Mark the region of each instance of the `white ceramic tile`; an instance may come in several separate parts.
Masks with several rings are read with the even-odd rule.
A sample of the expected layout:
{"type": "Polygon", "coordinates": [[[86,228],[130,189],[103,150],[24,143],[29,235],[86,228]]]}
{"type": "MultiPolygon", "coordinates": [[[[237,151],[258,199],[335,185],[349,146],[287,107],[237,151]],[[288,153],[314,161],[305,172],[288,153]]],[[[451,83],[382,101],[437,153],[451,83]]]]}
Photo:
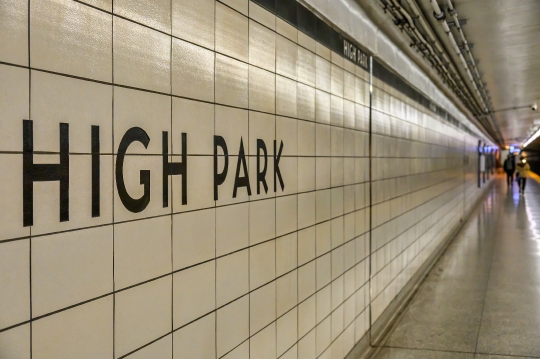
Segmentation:
{"type": "Polygon", "coordinates": [[[215,4],[215,0],[172,0],[172,34],[174,36],[205,47],[210,49],[214,49],[214,32],[215,4]]]}
{"type": "Polygon", "coordinates": [[[331,286],[326,286],[317,292],[316,297],[317,295],[317,322],[319,323],[324,320],[328,316],[329,316],[332,310],[331,301],[332,297],[331,286]]]}
{"type": "Polygon", "coordinates": [[[173,359],[189,359],[193,358],[210,359],[215,359],[216,345],[216,320],[215,313],[212,313],[200,319],[173,333],[173,340],[174,346],[173,359]]]}
{"type": "Polygon", "coordinates": [[[342,127],[343,125],[343,99],[340,97],[333,95],[331,95],[330,104],[330,123],[333,125],[342,127]]]}
{"type": "Polygon", "coordinates": [[[276,358],[276,332],[275,323],[273,323],[252,337],[250,339],[250,358],[271,359],[276,358]]]}
{"type": "MultiPolygon", "coordinates": [[[[249,23],[249,63],[253,65],[274,73],[276,65],[276,34],[270,29],[254,21],[250,20],[249,23]]],[[[253,7],[261,8],[257,4],[251,3],[253,7]]],[[[265,10],[260,10],[269,13],[265,10]]]]}
{"type": "MultiPolygon", "coordinates": [[[[188,156],[187,161],[188,172],[187,179],[186,204],[183,204],[182,198],[183,178],[179,175],[171,176],[172,188],[172,195],[169,188],[169,193],[173,198],[172,210],[176,213],[213,207],[215,204],[213,190],[213,157],[209,156],[188,156]]],[[[171,161],[177,163],[183,163],[182,156],[172,156],[171,161]]],[[[232,189],[222,194],[225,197],[232,196],[232,189]]],[[[190,139],[188,135],[188,147],[190,139]]],[[[156,203],[160,200],[157,198],[156,203]]]]}
{"type": "Polygon", "coordinates": [[[5,288],[4,293],[0,298],[0,329],[14,325],[30,319],[30,280],[29,265],[30,261],[29,254],[29,240],[22,240],[12,242],[0,243],[0,270],[3,274],[0,278],[1,288],[5,288]]]}
{"type": "Polygon", "coordinates": [[[336,96],[343,97],[344,76],[344,72],[342,68],[339,67],[334,64],[331,64],[331,93],[336,96]]]}
{"type": "Polygon", "coordinates": [[[316,90],[315,97],[315,118],[317,122],[329,124],[331,119],[330,112],[330,95],[326,92],[320,90],[316,90]]]}
{"type": "Polygon", "coordinates": [[[164,335],[171,330],[171,288],[172,275],[123,291],[115,294],[115,354],[117,358],[122,356],[164,335]]]}
{"type": "Polygon", "coordinates": [[[316,240],[316,253],[318,257],[330,251],[332,247],[331,246],[331,223],[327,221],[326,222],[320,223],[315,226],[316,240]]]}
{"type": "Polygon", "coordinates": [[[171,51],[171,41],[170,37],[157,31],[142,26],[114,16],[114,82],[118,84],[155,91],[165,93],[170,93],[171,89],[170,73],[171,65],[170,61],[171,51]]]}
{"type": "Polygon", "coordinates": [[[276,282],[274,281],[250,293],[250,334],[253,335],[258,332],[276,319],[276,282]]]}
{"type": "Polygon", "coordinates": [[[248,21],[247,17],[220,3],[216,3],[215,28],[216,51],[245,62],[248,61],[248,21]]]}
{"type": "Polygon", "coordinates": [[[113,230],[112,225],[84,230],[34,238],[32,242],[32,315],[36,317],[85,301],[104,295],[113,291],[113,230]]]}
{"type": "MultiPolygon", "coordinates": [[[[5,135],[1,136],[3,140],[0,146],[1,150],[8,151],[22,151],[23,130],[22,129],[23,119],[29,119],[29,71],[21,68],[4,65],[0,65],[0,77],[2,80],[0,83],[0,108],[2,108],[0,115],[0,131],[5,135]]],[[[58,125],[55,126],[58,133],[58,125]]]]}
{"type": "Polygon", "coordinates": [[[171,0],[153,0],[149,1],[141,0],[118,0],[113,2],[114,8],[114,13],[121,16],[150,27],[157,30],[169,33],[171,32],[171,0]]]}
{"type": "MultiPolygon", "coordinates": [[[[316,326],[316,351],[318,357],[328,348],[331,343],[331,318],[329,317],[316,326]]],[[[329,359],[328,357],[324,359],[329,359]]]]}
{"type": "Polygon", "coordinates": [[[297,85],[295,81],[289,79],[279,75],[276,75],[276,114],[284,116],[295,117],[297,116],[297,92],[297,85]]]}
{"type": "Polygon", "coordinates": [[[297,193],[298,189],[298,162],[296,157],[284,157],[282,156],[279,162],[279,169],[282,176],[283,182],[284,187],[282,188],[276,175],[275,185],[277,190],[276,196],[280,196],[289,195],[297,193]]]}
{"type": "MultiPolygon", "coordinates": [[[[32,358],[42,359],[55,358],[61,359],[76,358],[90,359],[99,358],[113,358],[113,296],[109,296],[41,319],[32,323],[32,358]]],[[[118,313],[116,319],[118,320],[118,313]]]]}
{"type": "Polygon", "coordinates": [[[298,280],[297,277],[297,271],[292,271],[276,280],[277,296],[277,317],[281,316],[296,306],[298,302],[297,295],[298,280]]]}
{"type": "Polygon", "coordinates": [[[216,103],[243,108],[248,108],[248,64],[229,57],[218,54],[216,54],[215,67],[215,99],[216,103]]]}
{"type": "Polygon", "coordinates": [[[297,156],[298,140],[298,129],[300,121],[291,118],[276,116],[276,139],[278,142],[283,141],[284,145],[282,153],[282,156],[297,156]]]}
{"type": "Polygon", "coordinates": [[[297,339],[297,321],[298,315],[297,308],[295,308],[283,316],[277,320],[277,355],[280,356],[296,343],[297,339]]]}
{"type": "Polygon", "coordinates": [[[186,133],[187,137],[187,153],[191,155],[195,154],[200,155],[213,155],[213,144],[212,140],[214,132],[214,105],[202,102],[178,98],[172,98],[172,133],[169,134],[172,144],[172,150],[168,152],[178,155],[182,154],[182,133],[186,133]]]}
{"type": "Polygon", "coordinates": [[[30,359],[30,324],[26,324],[14,328],[0,333],[0,346],[2,349],[2,356],[7,358],[30,359]]]}
{"type": "Polygon", "coordinates": [[[276,227],[275,223],[276,215],[276,201],[272,198],[267,200],[253,201],[249,203],[249,232],[250,230],[249,241],[250,245],[252,245],[274,238],[276,227]]]}
{"type": "Polygon", "coordinates": [[[298,349],[296,343],[295,345],[291,347],[288,351],[281,356],[281,359],[298,359],[298,349]]]}
{"type": "Polygon", "coordinates": [[[322,288],[326,285],[330,283],[331,279],[331,255],[332,254],[328,253],[316,259],[316,270],[317,288],[318,290],[322,288]]]}
{"type": "Polygon", "coordinates": [[[276,17],[276,32],[294,42],[297,42],[298,36],[298,30],[294,27],[285,21],[281,19],[278,17],[276,17]]]}
{"type": "Polygon", "coordinates": [[[297,232],[290,234],[276,239],[276,276],[280,276],[296,268],[297,266],[297,257],[298,259],[297,250],[298,246],[297,241],[297,232]]]}
{"type": "Polygon", "coordinates": [[[297,159],[298,163],[298,192],[304,192],[311,191],[315,190],[316,170],[316,159],[313,157],[300,157],[297,159]]]}
{"type": "MultiPolygon", "coordinates": [[[[92,217],[92,183],[92,160],[91,155],[70,156],[69,171],[69,221],[60,222],[60,195],[59,182],[55,181],[47,182],[33,182],[33,215],[34,223],[31,234],[35,235],[74,229],[91,226],[107,224],[112,222],[112,198],[107,194],[112,192],[113,177],[112,156],[100,155],[100,217],[92,217]]],[[[53,164],[59,162],[59,154],[53,155],[34,155],[34,163],[48,163],[53,164]]]]}
{"type": "Polygon", "coordinates": [[[135,142],[128,147],[127,154],[154,154],[159,155],[163,153],[162,138],[162,131],[168,131],[168,142],[169,154],[171,151],[171,98],[168,96],[142,91],[118,87],[114,87],[114,151],[117,152],[121,142],[128,130],[134,127],[139,127],[145,131],[150,140],[146,149],[143,144],[139,142],[135,142]]]}
{"type": "Polygon", "coordinates": [[[216,255],[220,256],[247,247],[249,242],[249,234],[248,230],[249,216],[249,203],[243,203],[241,204],[220,207],[216,209],[216,255]]]}
{"type": "Polygon", "coordinates": [[[230,302],[240,297],[249,292],[249,251],[248,249],[219,258],[216,262],[216,302],[218,307],[230,302]]]}
{"type": "MultiPolygon", "coordinates": [[[[342,305],[344,300],[344,277],[340,276],[332,282],[331,286],[332,298],[332,311],[334,311],[338,309],[338,307],[342,305]]],[[[343,307],[341,310],[341,317],[343,317],[343,307]]],[[[343,328],[342,327],[339,332],[336,333],[339,334],[343,328]]],[[[332,252],[333,253],[337,251],[337,249],[332,252]]]]}
{"type": "Polygon", "coordinates": [[[112,10],[112,0],[84,0],[80,2],[82,2],[98,8],[106,11],[111,12],[112,10]]]}
{"type": "Polygon", "coordinates": [[[300,229],[305,228],[314,224],[315,223],[316,213],[315,209],[316,203],[316,196],[315,192],[308,192],[310,193],[298,194],[298,228],[300,229]]]}
{"type": "Polygon", "coordinates": [[[111,15],[77,2],[66,0],[39,0],[30,2],[30,26],[32,30],[30,36],[31,58],[31,67],[108,82],[112,81],[112,19],[111,15]],[[65,39],[72,39],[66,42],[65,39]]]}
{"type": "MultiPolygon", "coordinates": [[[[91,126],[99,126],[100,136],[100,153],[112,153],[112,86],[60,76],[32,70],[31,108],[33,121],[34,151],[45,151],[58,152],[60,140],[59,131],[59,123],[69,123],[70,152],[85,153],[91,153],[92,148],[91,141],[91,126]]],[[[22,131],[18,131],[14,134],[18,135],[22,131]]]]}
{"type": "MultiPolygon", "coordinates": [[[[276,199],[276,235],[279,236],[290,233],[297,230],[298,206],[298,200],[296,195],[290,195],[292,196],[287,196],[276,199]]],[[[285,177],[283,181],[286,181],[285,177]]]]}
{"type": "Polygon", "coordinates": [[[309,122],[303,121],[297,121],[297,136],[298,156],[315,156],[315,124],[309,122]]]}
{"type": "Polygon", "coordinates": [[[253,66],[249,66],[249,109],[270,113],[274,113],[276,110],[276,93],[275,89],[276,85],[276,77],[274,73],[253,66]]]}
{"type": "Polygon", "coordinates": [[[0,7],[0,61],[26,66],[28,65],[28,3],[14,0],[10,0],[2,3],[0,7]]]}
{"type": "Polygon", "coordinates": [[[297,63],[298,65],[297,69],[298,75],[298,81],[313,87],[315,86],[316,62],[316,55],[312,52],[302,47],[298,47],[297,63]]]}
{"type": "Polygon", "coordinates": [[[314,53],[316,52],[316,40],[301,31],[298,31],[298,44],[305,48],[314,53]]]}
{"type": "MultiPolygon", "coordinates": [[[[164,208],[162,199],[163,187],[162,177],[163,165],[161,155],[140,155],[128,155],[124,157],[123,176],[127,194],[134,199],[138,199],[142,198],[149,192],[150,199],[146,207],[137,208],[137,212],[132,212],[125,207],[118,193],[118,182],[114,187],[114,212],[114,216],[116,222],[128,220],[146,218],[152,216],[162,215],[171,213],[171,206],[164,208]],[[141,178],[144,179],[145,170],[150,172],[150,178],[149,191],[146,193],[145,185],[141,184],[141,178]]],[[[132,147],[143,146],[139,143],[134,143],[132,147]]],[[[171,192],[169,189],[169,205],[171,202],[171,192]]],[[[119,156],[114,156],[116,162],[119,156]]]]}
{"type": "Polygon", "coordinates": [[[254,20],[270,29],[275,31],[276,23],[276,18],[274,14],[264,8],[264,7],[260,6],[254,2],[250,1],[249,4],[249,17],[254,20]]]}
{"type": "Polygon", "coordinates": [[[133,359],[159,358],[172,358],[172,345],[173,341],[172,339],[172,335],[169,335],[145,347],[126,357],[126,358],[133,359]]]}
{"type": "Polygon", "coordinates": [[[320,56],[316,56],[316,88],[322,90],[326,92],[330,92],[331,88],[331,78],[330,71],[331,73],[330,65],[331,65],[329,61],[320,56]]]}
{"type": "Polygon", "coordinates": [[[316,324],[316,296],[314,295],[299,304],[298,309],[298,334],[301,339],[303,337],[314,328],[316,324]]]}
{"type": "Polygon", "coordinates": [[[276,35],[276,73],[287,78],[295,80],[297,79],[298,45],[297,44],[282,36],[276,35]]]}
{"type": "Polygon", "coordinates": [[[215,55],[212,51],[179,39],[172,39],[172,94],[199,100],[214,102],[215,61],[215,55]]]}
{"type": "Polygon", "coordinates": [[[315,348],[315,330],[313,330],[310,332],[304,337],[299,341],[298,348],[298,359],[311,359],[316,357],[315,348]]]}
{"type": "Polygon", "coordinates": [[[316,192],[316,218],[317,222],[325,221],[330,219],[331,201],[330,196],[331,198],[331,193],[329,189],[316,192]]]}
{"type": "Polygon", "coordinates": [[[248,11],[249,1],[247,0],[219,0],[223,3],[230,7],[246,16],[248,16],[248,11]]]}
{"type": "Polygon", "coordinates": [[[271,281],[275,278],[276,255],[275,240],[272,240],[249,248],[250,273],[249,278],[250,286],[250,290],[257,288],[271,281]]]}
{"type": "Polygon", "coordinates": [[[217,311],[217,327],[216,331],[217,337],[216,343],[217,347],[217,356],[220,357],[227,353],[240,344],[249,337],[249,299],[247,295],[238,300],[222,308],[217,311]]]}
{"type": "Polygon", "coordinates": [[[299,83],[298,82],[297,95],[297,114],[298,118],[309,121],[315,121],[315,113],[316,115],[315,106],[315,90],[313,87],[299,83]]]}
{"type": "Polygon", "coordinates": [[[171,218],[168,216],[159,217],[118,224],[114,228],[114,255],[115,259],[114,263],[115,287],[118,290],[171,272],[171,218]]]}
{"type": "Polygon", "coordinates": [[[215,209],[207,209],[209,210],[196,211],[173,215],[173,270],[180,269],[189,266],[211,259],[215,257],[215,237],[216,233],[215,224],[215,209]]]}
{"type": "MultiPolygon", "coordinates": [[[[257,156],[257,140],[260,139],[264,141],[267,153],[267,161],[272,163],[273,142],[275,138],[276,122],[275,116],[254,111],[249,111],[249,152],[251,156],[257,156]]],[[[264,170],[264,152],[261,148],[260,155],[260,170],[264,170]]],[[[270,174],[270,167],[267,165],[267,184],[269,184],[270,174]]],[[[261,192],[264,193],[264,190],[261,183],[261,192]]],[[[253,187],[256,187],[255,182],[253,187]]],[[[255,181],[254,177],[253,181],[255,181]]]]}
{"type": "Polygon", "coordinates": [[[299,268],[298,269],[298,297],[299,301],[302,301],[314,294],[316,289],[316,261],[311,261],[299,268]]]}
{"type": "Polygon", "coordinates": [[[216,290],[215,286],[216,280],[216,261],[212,261],[192,267],[173,274],[173,314],[174,328],[177,328],[190,322],[214,310],[216,301],[216,290]]]}
{"type": "Polygon", "coordinates": [[[0,240],[10,239],[15,238],[28,236],[30,233],[30,227],[23,227],[23,160],[22,154],[4,154],[0,156],[0,165],[3,170],[0,173],[0,181],[3,185],[0,188],[0,195],[3,200],[3,206],[0,206],[0,225],[2,229],[0,233],[0,240]]]}

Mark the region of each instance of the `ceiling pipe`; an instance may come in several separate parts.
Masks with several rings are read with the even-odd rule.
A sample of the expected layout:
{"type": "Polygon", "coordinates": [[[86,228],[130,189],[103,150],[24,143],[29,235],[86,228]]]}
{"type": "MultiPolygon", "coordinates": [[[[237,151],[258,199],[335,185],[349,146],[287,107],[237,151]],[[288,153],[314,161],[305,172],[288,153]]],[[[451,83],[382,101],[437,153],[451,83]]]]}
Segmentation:
{"type": "Polygon", "coordinates": [[[488,113],[489,110],[484,100],[471,72],[466,60],[457,43],[453,35],[445,18],[445,14],[438,5],[437,0],[430,0],[434,11],[434,15],[436,19],[440,22],[451,43],[463,66],[466,71],[470,81],[472,84],[474,92],[477,96],[477,100],[481,106],[484,113],[488,113]]]}
{"type": "MultiPolygon", "coordinates": [[[[457,11],[451,0],[447,0],[448,9],[448,13],[453,17],[455,25],[460,35],[462,41],[463,49],[467,52],[470,62],[471,66],[476,74],[476,79],[482,92],[481,96],[484,101],[484,104],[486,104],[486,110],[488,121],[491,122],[492,128],[496,131],[498,135],[500,140],[503,141],[503,137],[497,125],[496,124],[491,111],[492,107],[491,101],[486,89],[484,85],[481,80],[480,72],[479,71],[475,60],[472,54],[470,47],[460,23],[457,11]]],[[[432,0],[432,3],[436,3],[438,0],[432,0]]],[[[458,50],[461,51],[461,50],[458,46],[458,50]]]]}
{"type": "MultiPolygon", "coordinates": [[[[406,10],[403,8],[393,0],[379,0],[385,10],[389,8],[389,9],[396,21],[394,22],[402,28],[406,25],[406,31],[420,51],[424,53],[424,55],[428,55],[428,60],[435,66],[442,77],[458,95],[462,100],[469,103],[470,107],[476,115],[482,113],[481,109],[477,107],[475,103],[468,101],[468,97],[462,93],[462,91],[446,67],[444,62],[436,54],[431,45],[425,40],[423,36],[416,27],[413,20],[406,10]],[[420,42],[424,48],[426,48],[429,54],[423,52],[418,45],[420,42]]],[[[441,51],[443,47],[433,39],[438,46],[436,50],[441,51]]],[[[450,60],[447,58],[443,58],[447,63],[451,64],[450,60]]],[[[459,76],[454,68],[454,74],[459,80],[459,76]]],[[[414,14],[419,17],[419,12],[414,14]]]]}

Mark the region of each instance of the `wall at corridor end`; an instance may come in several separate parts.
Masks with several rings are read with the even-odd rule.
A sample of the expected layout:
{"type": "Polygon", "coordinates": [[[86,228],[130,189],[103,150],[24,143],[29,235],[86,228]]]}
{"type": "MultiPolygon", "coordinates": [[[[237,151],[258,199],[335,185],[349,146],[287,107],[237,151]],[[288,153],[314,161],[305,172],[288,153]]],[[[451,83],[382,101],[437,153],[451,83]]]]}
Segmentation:
{"type": "Polygon", "coordinates": [[[17,359],[173,358],[178,359],[342,359],[362,339],[431,254],[449,236],[490,180],[478,187],[478,140],[489,143],[452,107],[434,101],[388,69],[362,45],[293,0],[32,0],[28,2],[5,0],[0,3],[0,287],[0,358],[17,359]]]}

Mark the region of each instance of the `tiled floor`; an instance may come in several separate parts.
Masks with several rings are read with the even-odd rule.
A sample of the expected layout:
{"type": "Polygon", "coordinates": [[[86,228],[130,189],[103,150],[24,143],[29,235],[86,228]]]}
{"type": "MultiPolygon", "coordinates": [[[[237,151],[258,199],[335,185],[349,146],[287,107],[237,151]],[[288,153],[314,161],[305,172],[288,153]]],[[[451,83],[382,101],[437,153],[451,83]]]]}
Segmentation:
{"type": "Polygon", "coordinates": [[[376,359],[455,359],[469,359],[540,358],[540,220],[540,183],[530,177],[524,197],[518,193],[517,184],[508,189],[502,179],[497,180],[489,195],[471,217],[455,240],[432,271],[420,290],[404,313],[383,347],[376,359]]]}

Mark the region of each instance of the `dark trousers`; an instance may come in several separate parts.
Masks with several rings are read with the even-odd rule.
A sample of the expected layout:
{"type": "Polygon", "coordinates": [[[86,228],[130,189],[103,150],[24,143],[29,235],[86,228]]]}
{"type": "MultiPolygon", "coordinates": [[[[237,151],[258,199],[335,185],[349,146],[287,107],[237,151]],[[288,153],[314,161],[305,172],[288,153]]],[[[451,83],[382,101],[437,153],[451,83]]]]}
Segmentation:
{"type": "Polygon", "coordinates": [[[526,185],[527,178],[524,178],[520,177],[519,181],[519,185],[521,192],[524,192],[526,185]]]}
{"type": "Polygon", "coordinates": [[[507,177],[507,185],[511,185],[513,184],[513,180],[514,172],[512,171],[506,171],[507,177]]]}

